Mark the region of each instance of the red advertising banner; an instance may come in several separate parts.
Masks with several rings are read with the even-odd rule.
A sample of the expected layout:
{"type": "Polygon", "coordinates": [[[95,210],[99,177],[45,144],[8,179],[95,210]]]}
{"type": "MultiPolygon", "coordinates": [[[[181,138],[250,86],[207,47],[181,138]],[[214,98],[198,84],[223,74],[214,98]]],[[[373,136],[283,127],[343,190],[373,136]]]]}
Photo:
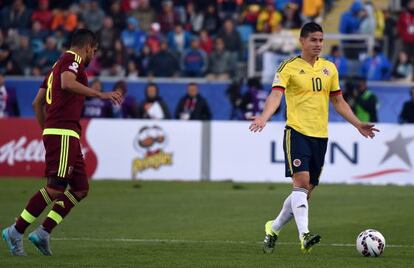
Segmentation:
{"type": "MultiPolygon", "coordinates": [[[[34,119],[0,119],[0,177],[43,177],[45,168],[44,155],[45,157],[45,151],[42,139],[42,132],[36,120],[34,119]]],[[[88,176],[91,177],[95,170],[97,165],[97,157],[87,142],[85,133],[90,120],[82,120],[82,133],[81,140],[82,150],[86,163],[88,176]]]]}

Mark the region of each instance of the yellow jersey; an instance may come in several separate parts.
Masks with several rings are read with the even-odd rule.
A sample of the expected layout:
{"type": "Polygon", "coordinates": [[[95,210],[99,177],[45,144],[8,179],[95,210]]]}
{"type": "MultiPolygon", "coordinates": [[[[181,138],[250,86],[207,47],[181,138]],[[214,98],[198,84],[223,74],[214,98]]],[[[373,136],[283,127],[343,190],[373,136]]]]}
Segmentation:
{"type": "Polygon", "coordinates": [[[335,65],[331,62],[322,58],[318,58],[313,66],[304,60],[298,56],[282,62],[275,75],[272,85],[272,89],[284,91],[287,108],[287,125],[306,136],[328,138],[328,129],[329,97],[337,94],[341,94],[337,69],[335,65]]]}

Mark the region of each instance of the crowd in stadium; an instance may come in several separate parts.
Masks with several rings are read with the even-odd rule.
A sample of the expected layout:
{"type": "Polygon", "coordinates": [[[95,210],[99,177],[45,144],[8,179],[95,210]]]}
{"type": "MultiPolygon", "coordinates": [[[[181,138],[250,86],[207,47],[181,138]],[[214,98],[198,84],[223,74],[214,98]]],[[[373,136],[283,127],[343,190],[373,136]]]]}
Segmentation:
{"type": "MultiPolygon", "coordinates": [[[[214,80],[230,81],[233,77],[245,77],[244,73],[240,76],[238,65],[247,63],[247,40],[252,33],[273,33],[282,30],[297,30],[307,21],[321,22],[336,1],[330,0],[225,0],[210,1],[168,0],[83,0],[71,1],[43,0],[33,1],[15,0],[11,1],[0,1],[0,72],[4,75],[44,76],[63,51],[69,48],[70,33],[76,29],[86,27],[96,32],[100,40],[99,50],[87,70],[89,77],[111,76],[130,81],[139,77],[199,77],[214,80]]],[[[406,8],[398,14],[385,9],[376,8],[372,2],[364,2],[355,0],[340,18],[338,32],[345,34],[369,34],[376,37],[376,45],[370,55],[354,49],[345,49],[347,42],[332,46],[327,58],[335,63],[342,78],[357,74],[364,80],[413,80],[414,34],[409,23],[414,16],[414,0],[402,1],[406,8]],[[350,72],[348,62],[353,60],[359,63],[358,70],[350,72]],[[401,40],[401,49],[396,50],[398,43],[394,40],[401,40]]],[[[243,96],[240,92],[240,80],[229,86],[230,101],[237,111],[233,119],[246,119],[260,112],[266,94],[258,83],[252,80],[248,86],[249,90],[243,96]]],[[[149,118],[143,109],[145,101],[140,105],[131,100],[129,104],[134,108],[120,117],[149,118]]],[[[358,92],[356,84],[346,95],[348,102],[361,105],[364,94],[358,92]]],[[[190,119],[179,112],[171,115],[165,109],[153,109],[154,117],[190,119]]],[[[97,105],[86,101],[85,116],[92,117],[97,111],[92,108],[88,109],[88,104],[97,105]]],[[[191,117],[191,119],[211,119],[207,103],[203,117],[191,117]]],[[[116,117],[112,110],[109,115],[101,111],[102,117],[116,117]]],[[[191,102],[183,101],[182,105],[193,110],[191,102]]],[[[373,95],[369,101],[373,110],[376,106],[373,95]]],[[[14,105],[9,105],[9,115],[19,114],[11,110],[14,105]]],[[[14,98],[9,92],[9,102],[14,98]]],[[[97,86],[99,89],[99,79],[95,79],[97,86]]],[[[371,115],[371,121],[377,116],[371,115]]]]}

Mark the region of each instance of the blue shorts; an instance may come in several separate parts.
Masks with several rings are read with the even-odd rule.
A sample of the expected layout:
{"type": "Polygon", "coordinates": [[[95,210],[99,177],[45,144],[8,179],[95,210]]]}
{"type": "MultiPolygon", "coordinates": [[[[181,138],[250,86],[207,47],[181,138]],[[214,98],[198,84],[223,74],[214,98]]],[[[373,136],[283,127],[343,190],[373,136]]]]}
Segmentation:
{"type": "Polygon", "coordinates": [[[319,178],[323,168],[325,155],[327,148],[327,138],[319,138],[307,136],[300,133],[288,126],[287,125],[284,134],[284,140],[283,145],[285,157],[285,177],[292,177],[295,172],[308,171],[310,175],[310,183],[315,186],[319,184],[319,178]]]}

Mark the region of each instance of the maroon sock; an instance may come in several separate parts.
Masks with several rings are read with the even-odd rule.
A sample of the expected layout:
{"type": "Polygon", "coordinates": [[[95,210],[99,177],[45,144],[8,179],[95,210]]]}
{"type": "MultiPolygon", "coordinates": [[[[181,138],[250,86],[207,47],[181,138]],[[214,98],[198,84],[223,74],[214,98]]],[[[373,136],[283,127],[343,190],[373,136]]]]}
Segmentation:
{"type": "Polygon", "coordinates": [[[15,227],[18,232],[23,234],[27,228],[42,212],[48,205],[52,203],[51,199],[45,188],[41,188],[38,192],[35,193],[29,201],[27,205],[19,217],[16,222],[15,227]]]}
{"type": "Polygon", "coordinates": [[[79,201],[71,191],[64,191],[66,192],[60,195],[59,195],[55,201],[54,205],[52,209],[45,220],[42,225],[47,232],[51,233],[54,228],[61,222],[70,211],[79,201]]]}

